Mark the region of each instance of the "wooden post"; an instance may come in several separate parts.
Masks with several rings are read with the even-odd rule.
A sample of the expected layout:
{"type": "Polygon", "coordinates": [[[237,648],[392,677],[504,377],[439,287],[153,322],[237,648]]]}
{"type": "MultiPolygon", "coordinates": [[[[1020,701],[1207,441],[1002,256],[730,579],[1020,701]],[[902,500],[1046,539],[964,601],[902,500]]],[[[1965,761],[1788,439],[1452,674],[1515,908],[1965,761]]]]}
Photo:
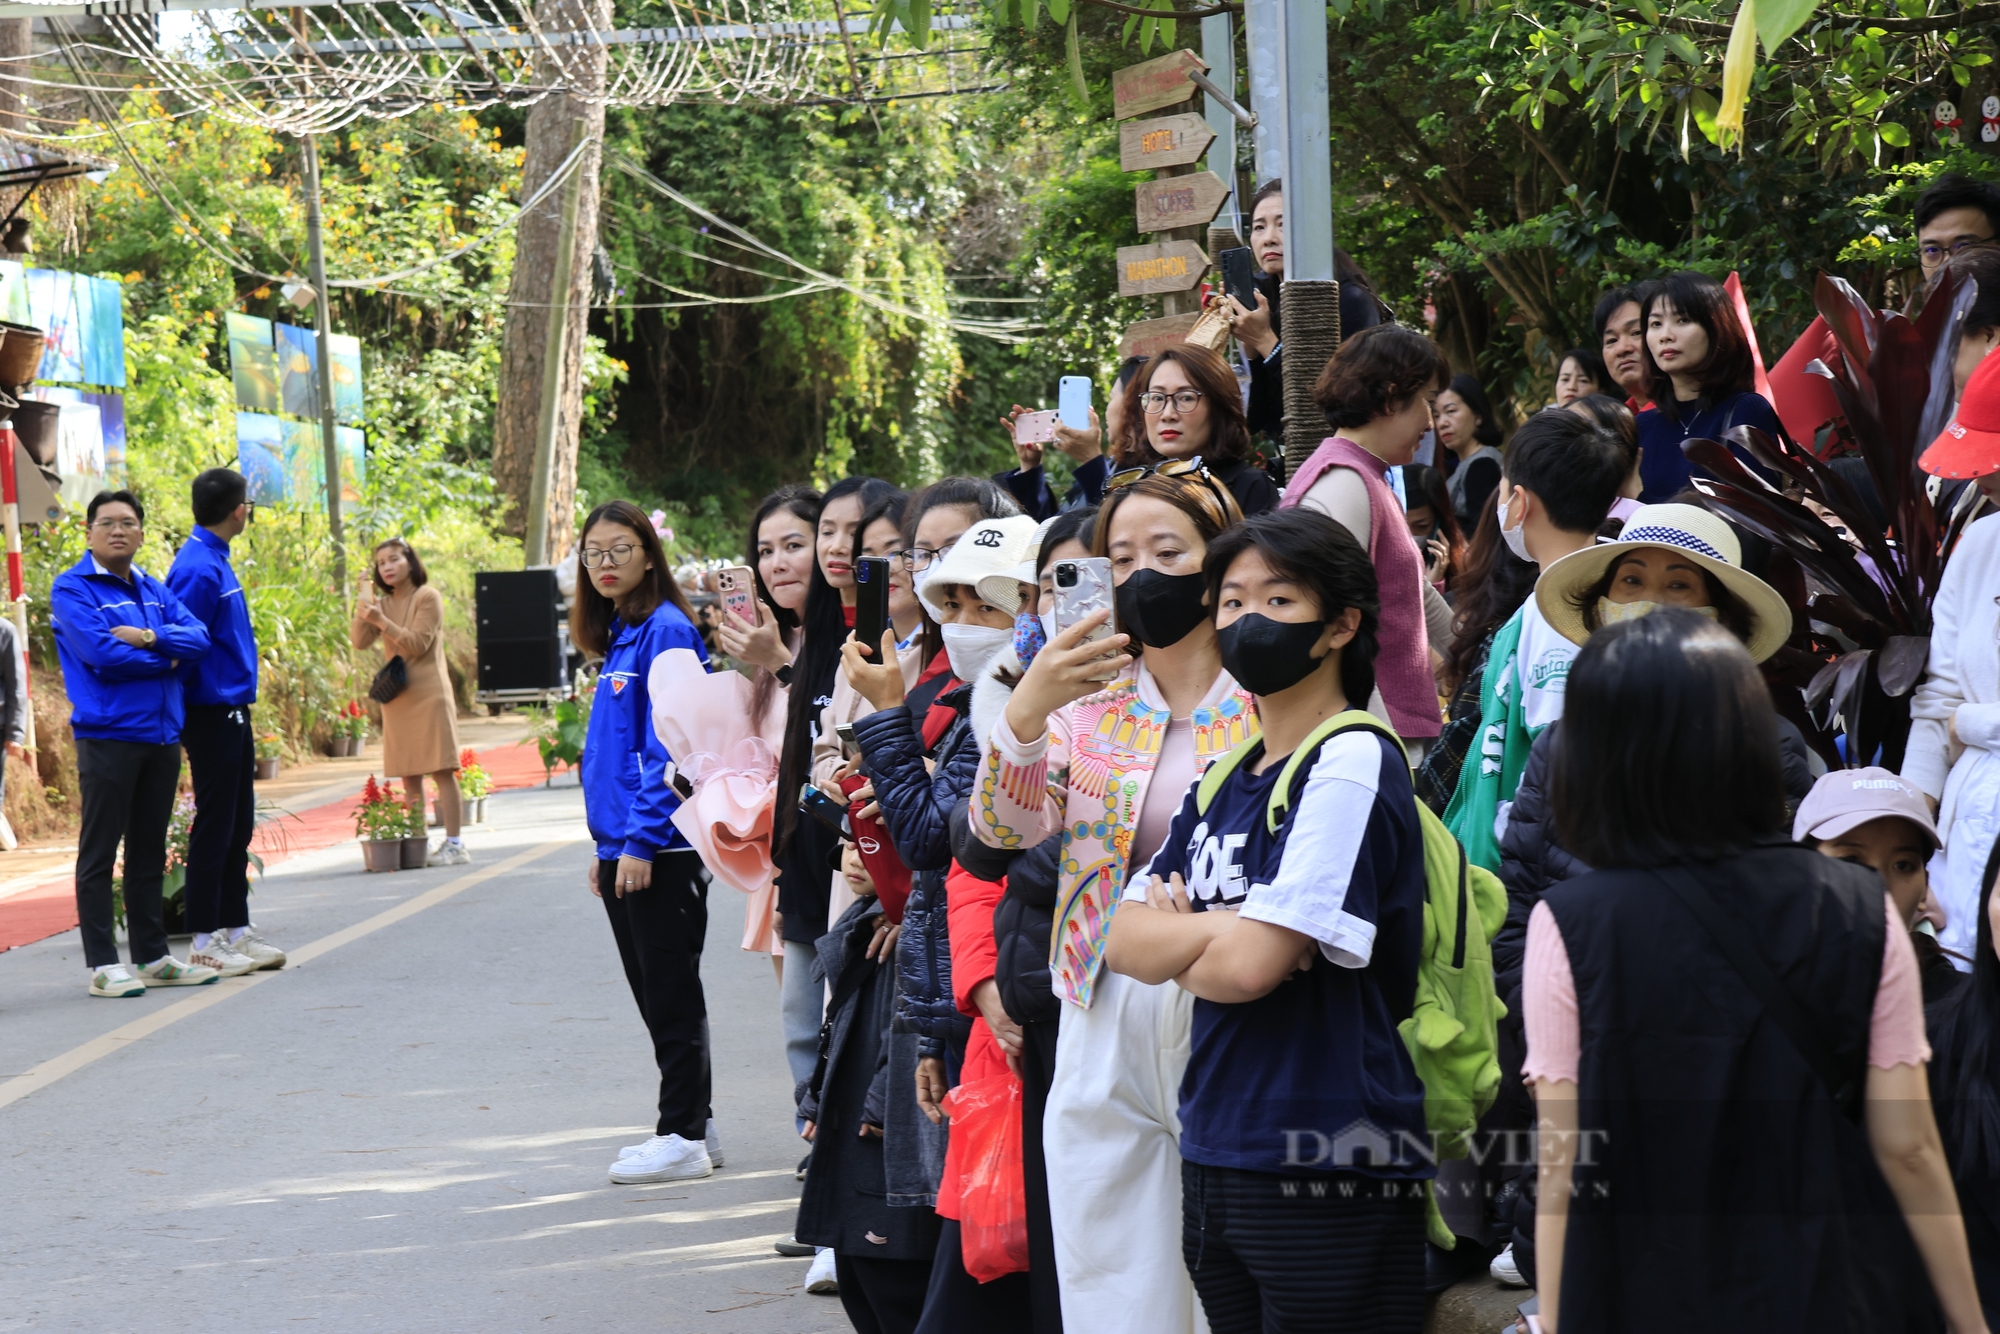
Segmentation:
{"type": "Polygon", "coordinates": [[[23,747],[32,755],[37,748],[31,686],[27,663],[28,628],[19,517],[17,463],[20,446],[11,421],[0,421],[0,522],[4,522],[9,608],[21,659],[17,666],[22,676],[24,700],[28,703],[23,720],[23,747]]]}
{"type": "MultiPolygon", "coordinates": [[[[565,186],[555,263],[551,278],[551,297],[546,329],[542,388],[529,492],[523,555],[525,569],[551,564],[555,553],[550,550],[550,501],[558,435],[562,426],[561,389],[569,320],[569,303],[580,198],[581,173],[573,170],[565,186]]],[[[570,140],[572,152],[582,123],[573,121],[570,140]]]]}

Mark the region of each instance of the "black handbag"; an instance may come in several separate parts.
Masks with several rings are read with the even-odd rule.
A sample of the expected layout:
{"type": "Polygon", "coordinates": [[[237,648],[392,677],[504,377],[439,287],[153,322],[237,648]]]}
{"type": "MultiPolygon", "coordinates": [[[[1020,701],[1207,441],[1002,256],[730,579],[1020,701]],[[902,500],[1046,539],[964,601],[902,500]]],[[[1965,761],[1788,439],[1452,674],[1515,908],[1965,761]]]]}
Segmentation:
{"type": "Polygon", "coordinates": [[[370,698],[382,704],[390,703],[407,688],[409,683],[406,665],[400,654],[390,658],[376,673],[367,692],[370,698]]]}

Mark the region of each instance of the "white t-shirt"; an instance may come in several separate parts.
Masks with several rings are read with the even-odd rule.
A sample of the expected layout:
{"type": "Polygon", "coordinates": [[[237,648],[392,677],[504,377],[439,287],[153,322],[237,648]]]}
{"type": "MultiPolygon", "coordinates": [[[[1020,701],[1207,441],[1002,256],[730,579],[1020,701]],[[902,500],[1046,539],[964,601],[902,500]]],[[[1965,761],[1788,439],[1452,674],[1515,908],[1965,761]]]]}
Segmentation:
{"type": "Polygon", "coordinates": [[[1523,608],[1523,619],[1515,663],[1524,724],[1531,737],[1562,716],[1568,673],[1580,647],[1554,630],[1541,613],[1532,592],[1523,608]]]}

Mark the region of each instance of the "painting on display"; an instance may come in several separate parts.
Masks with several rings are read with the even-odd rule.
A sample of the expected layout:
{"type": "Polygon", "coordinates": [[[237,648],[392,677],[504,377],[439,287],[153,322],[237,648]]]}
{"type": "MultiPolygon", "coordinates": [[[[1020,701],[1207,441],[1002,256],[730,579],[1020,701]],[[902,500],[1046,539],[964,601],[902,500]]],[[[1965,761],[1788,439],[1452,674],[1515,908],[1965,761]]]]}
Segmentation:
{"type": "Polygon", "coordinates": [[[85,323],[95,314],[95,304],[90,296],[88,280],[63,270],[26,269],[29,316],[28,323],[44,331],[45,341],[38,379],[62,382],[84,382],[84,351],[87,340],[85,323]],[[85,291],[81,304],[77,299],[79,286],[85,291]]]}
{"type": "Polygon", "coordinates": [[[361,349],[358,337],[331,333],[328,337],[336,421],[345,426],[360,426],[363,414],[361,349]]]}
{"type": "Polygon", "coordinates": [[[272,414],[253,412],[238,412],[236,416],[238,455],[238,467],[248,481],[250,499],[260,504],[271,504],[287,499],[288,482],[281,420],[272,414]]]}
{"type": "Polygon", "coordinates": [[[83,353],[83,383],[121,388],[126,384],[123,339],[122,285],[114,279],[93,278],[81,279],[78,294],[79,309],[84,303],[87,290],[90,315],[84,322],[83,353]]]}
{"type": "Polygon", "coordinates": [[[80,395],[82,401],[95,404],[99,408],[103,437],[103,446],[107,476],[114,485],[124,485],[127,479],[126,464],[126,426],[124,397],[121,393],[84,391],[80,395]]]}
{"type": "Polygon", "coordinates": [[[230,312],[226,321],[233,381],[238,409],[250,413],[275,413],[280,407],[279,376],[271,320],[230,312]]]}
{"type": "MultiPolygon", "coordinates": [[[[283,421],[282,429],[288,497],[298,504],[323,504],[325,470],[323,441],[320,423],[283,421]]],[[[340,462],[342,503],[359,503],[360,486],[365,473],[365,452],[362,432],[354,428],[336,427],[336,447],[340,462]]]]}
{"type": "Polygon", "coordinates": [[[318,419],[320,411],[318,399],[316,334],[312,330],[294,325],[274,324],[275,343],[281,406],[284,413],[296,417],[318,419]]]}

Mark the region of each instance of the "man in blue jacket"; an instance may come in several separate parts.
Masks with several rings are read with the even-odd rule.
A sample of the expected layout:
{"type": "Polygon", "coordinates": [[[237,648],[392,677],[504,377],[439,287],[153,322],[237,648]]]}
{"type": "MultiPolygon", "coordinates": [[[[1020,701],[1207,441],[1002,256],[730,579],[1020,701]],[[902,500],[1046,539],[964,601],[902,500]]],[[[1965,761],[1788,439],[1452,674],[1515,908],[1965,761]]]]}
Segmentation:
{"type": "Polygon", "coordinates": [[[192,777],[195,812],[190,831],[184,901],[187,926],[194,936],[190,962],[215,968],[223,977],[284,965],[286,955],[253,931],[248,912],[248,851],[255,824],[253,707],[258,687],[258,652],[243,589],[231,565],[230,542],[244,531],[253,513],[245,477],[233,470],[218,467],[197,475],[191,486],[192,514],[197,526],[177,554],[166,581],[189,614],[206,628],[211,642],[207,656],[180,665],[187,719],[181,738],[192,777]]]}
{"type": "Polygon", "coordinates": [[[128,490],[99,492],[87,505],[87,555],[55,579],[50,593],[51,619],[70,707],[83,805],[76,878],[79,917],[93,996],[141,996],[148,986],[203,985],[219,978],[215,969],[177,961],[168,951],[162,900],[167,835],[179,774],[184,697],[177,667],[209,652],[209,635],[167,587],[132,563],[143,540],[143,506],[128,490]],[[132,968],[119,964],[114,935],[112,873],[121,840],[126,844],[123,884],[132,968]]]}

